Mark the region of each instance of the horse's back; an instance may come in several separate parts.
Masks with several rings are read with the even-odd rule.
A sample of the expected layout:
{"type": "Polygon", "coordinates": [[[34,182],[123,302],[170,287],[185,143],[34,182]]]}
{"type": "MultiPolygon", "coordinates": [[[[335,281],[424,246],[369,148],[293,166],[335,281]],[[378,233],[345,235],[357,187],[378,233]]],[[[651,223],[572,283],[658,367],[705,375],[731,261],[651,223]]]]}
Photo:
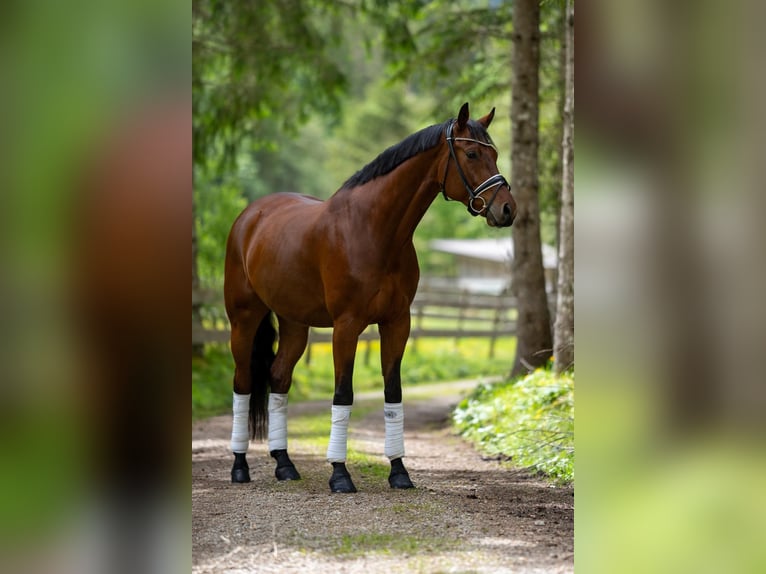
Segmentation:
{"type": "Polygon", "coordinates": [[[246,207],[233,223],[227,248],[230,251],[237,250],[240,254],[245,252],[245,248],[261,235],[267,238],[273,235],[270,231],[285,225],[293,225],[295,231],[304,226],[299,224],[310,219],[323,204],[321,200],[315,197],[302,194],[286,192],[281,192],[264,196],[255,200],[246,207]]]}
{"type": "Polygon", "coordinates": [[[266,195],[254,201],[251,205],[259,205],[263,206],[268,205],[277,209],[282,205],[300,205],[315,206],[323,203],[322,199],[305,194],[290,192],[279,192],[266,195]]]}
{"type": "Polygon", "coordinates": [[[306,210],[313,211],[323,205],[323,201],[315,197],[303,194],[288,192],[280,192],[267,195],[257,199],[249,204],[235,221],[234,226],[245,224],[246,226],[250,219],[265,216],[271,217],[276,216],[283,212],[287,215],[294,214],[293,210],[297,210],[304,216],[306,210]]]}

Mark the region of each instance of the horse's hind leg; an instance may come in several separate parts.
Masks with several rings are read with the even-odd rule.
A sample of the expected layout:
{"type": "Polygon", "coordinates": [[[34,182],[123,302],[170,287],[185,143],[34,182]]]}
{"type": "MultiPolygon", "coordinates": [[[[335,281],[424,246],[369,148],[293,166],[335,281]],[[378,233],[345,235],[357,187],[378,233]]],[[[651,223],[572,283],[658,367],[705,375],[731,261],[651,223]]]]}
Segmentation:
{"type": "MultiPolygon", "coordinates": [[[[255,435],[262,423],[255,424],[251,419],[259,408],[254,403],[264,400],[268,382],[254,379],[263,379],[263,373],[254,372],[256,354],[266,355],[273,352],[273,337],[270,331],[270,319],[267,308],[258,301],[254,306],[238,308],[229,312],[231,327],[231,350],[235,365],[233,385],[233,415],[231,441],[231,448],[235,458],[231,472],[231,478],[233,483],[243,483],[250,482],[249,469],[246,458],[251,431],[255,435]],[[256,349],[256,344],[265,347],[256,349]]],[[[264,421],[266,417],[258,417],[264,421]]]]}
{"type": "Polygon", "coordinates": [[[292,383],[292,377],[294,368],[306,348],[308,333],[308,327],[288,320],[279,316],[279,344],[277,354],[271,370],[271,393],[269,397],[269,424],[268,441],[270,454],[276,461],[275,476],[279,481],[300,479],[300,475],[287,454],[287,412],[288,392],[292,383]]]}
{"type": "Polygon", "coordinates": [[[241,243],[243,238],[235,222],[227,244],[224,279],[224,299],[226,311],[231,325],[231,350],[235,365],[233,385],[233,417],[231,447],[235,458],[231,473],[232,482],[239,483],[251,481],[246,456],[250,438],[263,439],[266,433],[268,412],[266,405],[271,367],[274,360],[274,345],[276,334],[269,309],[253,290],[245,266],[241,243]]]}

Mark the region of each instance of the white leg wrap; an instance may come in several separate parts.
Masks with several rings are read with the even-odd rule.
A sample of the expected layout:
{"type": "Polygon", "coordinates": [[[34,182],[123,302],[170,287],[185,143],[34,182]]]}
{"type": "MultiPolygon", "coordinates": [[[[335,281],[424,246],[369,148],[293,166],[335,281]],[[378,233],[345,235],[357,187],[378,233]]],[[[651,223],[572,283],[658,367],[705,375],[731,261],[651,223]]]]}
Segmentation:
{"type": "Polygon", "coordinates": [[[234,453],[246,453],[249,445],[248,421],[249,413],[250,394],[245,394],[241,395],[233,392],[233,416],[231,442],[231,448],[234,453]]]}
{"type": "Polygon", "coordinates": [[[268,443],[269,451],[287,449],[287,413],[288,395],[275,393],[271,392],[269,396],[268,409],[269,416],[268,435],[268,443]]]}
{"type": "Polygon", "coordinates": [[[405,456],[404,445],[404,412],[402,403],[384,403],[385,439],[384,454],[391,460],[405,456]]]}
{"type": "Polygon", "coordinates": [[[347,455],[347,434],[349,421],[352,408],[350,405],[332,405],[332,423],[330,437],[327,452],[327,458],[328,462],[345,462],[347,455]]]}

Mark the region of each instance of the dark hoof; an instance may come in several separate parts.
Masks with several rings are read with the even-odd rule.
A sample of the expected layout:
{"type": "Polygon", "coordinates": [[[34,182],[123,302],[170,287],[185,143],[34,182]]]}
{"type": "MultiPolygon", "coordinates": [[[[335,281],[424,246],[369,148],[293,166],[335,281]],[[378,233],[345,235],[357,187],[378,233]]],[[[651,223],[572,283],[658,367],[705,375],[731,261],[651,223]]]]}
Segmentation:
{"type": "Polygon", "coordinates": [[[357,490],[350,477],[351,476],[341,476],[335,477],[335,476],[330,479],[329,483],[331,492],[336,493],[356,493],[357,490]]]}
{"type": "Polygon", "coordinates": [[[403,464],[401,458],[391,460],[391,471],[388,480],[391,488],[402,489],[408,489],[415,488],[413,483],[411,481],[408,473],[403,464]]]}
{"type": "Polygon", "coordinates": [[[249,483],[251,480],[248,468],[234,468],[231,472],[231,477],[232,483],[249,483]]]}
{"type": "Polygon", "coordinates": [[[235,461],[231,471],[231,479],[232,483],[249,483],[251,480],[249,473],[249,468],[244,453],[235,453],[235,461]]]}
{"type": "Polygon", "coordinates": [[[297,480],[301,479],[300,475],[288,455],[286,450],[275,450],[270,452],[270,455],[276,460],[277,464],[275,471],[276,478],[280,481],[297,480]]]}
{"type": "Polygon", "coordinates": [[[391,473],[388,479],[391,488],[400,489],[408,489],[415,488],[414,484],[412,483],[408,474],[406,470],[403,472],[391,473]]]}
{"type": "Polygon", "coordinates": [[[275,471],[275,477],[280,481],[299,480],[302,478],[293,464],[287,466],[277,467],[275,471]]]}
{"type": "Polygon", "coordinates": [[[355,493],[357,490],[353,483],[344,463],[333,463],[333,473],[329,481],[331,492],[336,493],[355,493]]]}

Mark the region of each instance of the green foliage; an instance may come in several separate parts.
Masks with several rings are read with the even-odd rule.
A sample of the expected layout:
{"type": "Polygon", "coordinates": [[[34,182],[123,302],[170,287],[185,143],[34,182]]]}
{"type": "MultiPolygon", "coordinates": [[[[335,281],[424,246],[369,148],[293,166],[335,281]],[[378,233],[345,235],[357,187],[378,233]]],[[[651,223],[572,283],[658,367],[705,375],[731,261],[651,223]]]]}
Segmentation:
{"type": "Polygon", "coordinates": [[[192,359],[192,420],[230,412],[232,399],[233,386],[234,362],[227,348],[222,345],[207,345],[203,357],[192,359]]]}
{"type": "Polygon", "coordinates": [[[574,478],[574,373],[558,376],[547,370],[539,369],[517,381],[491,385],[481,384],[472,395],[463,401],[453,413],[453,420],[462,435],[475,442],[480,449],[489,454],[510,457],[516,466],[523,466],[542,473],[560,483],[572,482],[574,478]]]}
{"type": "Polygon", "coordinates": [[[409,135],[433,123],[447,119],[450,111],[442,111],[443,117],[429,121],[432,98],[415,92],[402,84],[391,85],[383,80],[377,79],[365,86],[359,98],[355,98],[346,108],[342,119],[324,139],[323,145],[327,150],[327,159],[324,168],[335,176],[335,186],[323,196],[328,196],[342,185],[345,180],[374,159],[388,147],[399,142],[409,135]]]}
{"type": "Polygon", "coordinates": [[[400,79],[414,80],[438,94],[436,105],[455,107],[467,99],[474,103],[480,100],[491,100],[508,95],[510,80],[509,45],[511,30],[510,7],[507,3],[495,7],[473,0],[437,0],[423,4],[416,17],[404,23],[414,41],[410,44],[397,43],[401,33],[384,38],[390,51],[398,52],[400,57],[389,60],[392,73],[400,79]]]}
{"type": "Polygon", "coordinates": [[[273,122],[264,122],[264,131],[269,132],[263,136],[270,144],[258,146],[241,154],[240,162],[249,161],[256,169],[246,194],[250,201],[269,193],[280,192],[297,192],[323,198],[329,197],[340,185],[342,176],[327,169],[327,162],[333,156],[329,146],[333,140],[332,130],[324,119],[317,117],[310,120],[295,133],[283,131],[273,122]]]}
{"type": "Polygon", "coordinates": [[[243,140],[250,137],[257,140],[264,120],[271,118],[283,129],[293,129],[304,122],[314,113],[338,114],[341,97],[348,83],[339,59],[344,52],[338,48],[343,24],[338,3],[319,0],[243,0],[235,2],[223,2],[219,0],[194,0],[192,29],[193,149],[194,165],[207,165],[212,150],[218,149],[225,164],[232,165],[243,140]]]}
{"type": "Polygon", "coordinates": [[[223,268],[226,240],[232,223],[247,204],[240,186],[235,178],[214,177],[204,178],[200,175],[196,179],[194,192],[195,224],[197,228],[198,252],[198,272],[202,285],[220,285],[223,281],[223,268]]]}

